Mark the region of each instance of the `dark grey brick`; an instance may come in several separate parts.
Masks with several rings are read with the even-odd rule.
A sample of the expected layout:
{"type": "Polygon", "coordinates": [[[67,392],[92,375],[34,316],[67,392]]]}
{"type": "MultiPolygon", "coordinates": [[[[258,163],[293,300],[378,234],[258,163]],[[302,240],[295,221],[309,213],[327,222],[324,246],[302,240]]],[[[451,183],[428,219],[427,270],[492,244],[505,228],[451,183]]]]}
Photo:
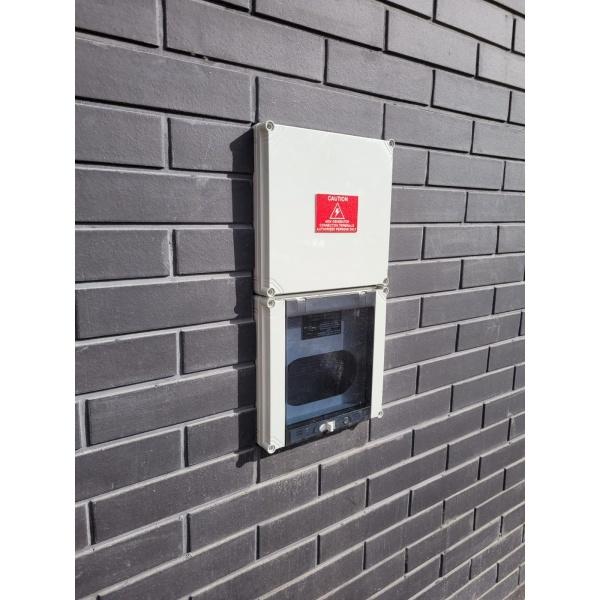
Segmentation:
{"type": "Polygon", "coordinates": [[[385,592],[376,597],[379,600],[395,600],[399,598],[412,598],[419,592],[428,586],[438,578],[440,566],[440,559],[437,557],[415,570],[410,572],[395,584],[385,590],[385,592]]]}
{"type": "Polygon", "coordinates": [[[133,339],[118,339],[108,342],[80,345],[76,347],[75,353],[76,393],[84,393],[172,376],[177,373],[177,340],[175,332],[152,336],[146,336],[133,339]]]}
{"type": "Polygon", "coordinates": [[[437,579],[433,585],[429,587],[421,594],[410,600],[445,600],[457,591],[467,583],[469,579],[469,564],[464,564],[447,575],[437,579]]]}
{"type": "Polygon", "coordinates": [[[492,401],[487,402],[485,408],[485,418],[484,423],[486,427],[492,424],[520,413],[525,409],[525,392],[523,390],[510,394],[506,395],[492,401]]]}
{"type": "Polygon", "coordinates": [[[183,553],[183,530],[181,521],[177,520],[106,547],[100,548],[78,557],[75,562],[75,578],[76,598],[80,598],[167,561],[177,558],[183,553]]]}
{"type": "Polygon", "coordinates": [[[412,16],[400,11],[390,11],[388,27],[388,50],[414,58],[460,71],[470,74],[475,74],[477,47],[477,42],[471,38],[457,33],[445,27],[440,26],[424,19],[412,16]]]}
{"type": "Polygon", "coordinates": [[[525,159],[525,139],[524,128],[507,125],[503,125],[492,123],[480,122],[476,122],[474,130],[473,145],[472,151],[476,154],[483,154],[501,157],[518,158],[525,159]]]}
{"type": "Polygon", "coordinates": [[[418,328],[419,323],[420,299],[409,299],[407,300],[391,300],[387,302],[386,311],[386,333],[389,334],[397,333],[418,328]]]}
{"type": "Polygon", "coordinates": [[[446,551],[444,555],[443,568],[443,573],[446,574],[495,541],[500,533],[500,522],[499,519],[491,523],[488,526],[477,531],[467,538],[464,538],[451,548],[446,551]]]}
{"type": "Polygon", "coordinates": [[[118,0],[104,0],[100,3],[96,0],[75,0],[75,24],[77,28],[116,36],[146,43],[155,46],[159,45],[158,19],[157,6],[155,0],[130,0],[125,3],[118,0]]]}
{"type": "Polygon", "coordinates": [[[509,118],[509,122],[525,125],[525,95],[526,94],[512,90],[511,95],[511,102],[509,118]]]}
{"type": "Polygon", "coordinates": [[[175,259],[176,273],[180,275],[232,271],[247,271],[252,270],[254,263],[254,238],[252,229],[226,228],[210,228],[198,230],[187,229],[175,231],[175,259]]]}
{"type": "Polygon", "coordinates": [[[438,0],[436,15],[437,20],[451,26],[511,49],[513,21],[511,14],[482,0],[438,0]]]}
{"type": "Polygon", "coordinates": [[[516,255],[514,256],[497,256],[489,258],[481,258],[465,259],[463,268],[462,283],[463,287],[471,287],[511,282],[522,281],[524,277],[524,255],[516,255]]]}
{"type": "Polygon", "coordinates": [[[185,380],[88,400],[87,406],[90,443],[95,444],[203,417],[220,412],[249,405],[254,402],[254,367],[206,374],[185,380]]]}
{"type": "Polygon", "coordinates": [[[478,505],[495,495],[501,492],[503,488],[503,473],[500,472],[480,481],[445,500],[444,507],[444,520],[451,520],[466,512],[470,512],[478,505]]]}
{"type": "Polygon", "coordinates": [[[182,331],[182,371],[188,373],[255,360],[255,324],[251,322],[239,324],[235,323],[204,326],[200,329],[182,331]]]}
{"type": "Polygon", "coordinates": [[[172,600],[186,596],[196,589],[209,584],[253,562],[255,557],[255,532],[246,532],[217,546],[205,551],[186,555],[184,559],[163,569],[153,572],[147,576],[115,591],[102,595],[100,600],[147,600],[151,598],[158,600],[172,600]]]}
{"type": "Polygon", "coordinates": [[[431,508],[420,512],[367,541],[365,545],[365,564],[366,568],[373,566],[401,549],[426,536],[442,525],[442,505],[438,504],[431,508]]]}
{"type": "Polygon", "coordinates": [[[425,228],[424,258],[440,258],[470,255],[489,254],[493,253],[496,248],[497,228],[489,226],[442,226],[425,228]]]}
{"type": "Polygon", "coordinates": [[[478,81],[442,71],[436,71],[435,78],[433,101],[433,106],[454,110],[459,112],[502,120],[507,119],[509,106],[509,90],[498,86],[478,81]]]}
{"type": "Polygon", "coordinates": [[[506,161],[505,165],[505,176],[503,189],[511,191],[524,191],[525,187],[525,171],[524,162],[516,162],[506,161]]]}
{"type": "Polygon", "coordinates": [[[506,600],[508,594],[513,591],[517,587],[519,580],[519,573],[516,569],[514,572],[500,580],[496,585],[482,596],[481,595],[481,600],[506,600]]]}
{"type": "Polygon", "coordinates": [[[480,319],[459,325],[457,350],[464,350],[495,343],[504,340],[518,336],[520,321],[520,313],[514,313],[506,315],[496,316],[480,319]]]}
{"type": "Polygon", "coordinates": [[[78,40],[76,50],[76,96],[124,103],[248,121],[252,119],[251,108],[251,80],[248,74],[227,69],[203,65],[198,63],[85,40],[78,40]]]}
{"type": "Polygon", "coordinates": [[[481,44],[480,47],[478,65],[478,76],[481,78],[494,81],[524,89],[525,85],[525,66],[524,57],[492,46],[481,44]]]}
{"type": "Polygon", "coordinates": [[[293,83],[277,79],[258,77],[258,121],[272,120],[276,123],[371,137],[380,137],[381,133],[383,108],[381,102],[331,90],[321,87],[293,83]]]}
{"type": "MultiPolygon", "coordinates": [[[[502,520],[502,530],[503,534],[513,530],[521,525],[525,522],[525,507],[523,503],[521,505],[503,515],[502,520]]],[[[522,531],[520,528],[519,531],[522,535],[522,531]]]]}
{"type": "Polygon", "coordinates": [[[409,457],[411,453],[411,434],[409,432],[392,439],[368,445],[364,448],[341,458],[321,465],[320,480],[321,493],[326,493],[383,469],[409,457]]]}
{"type": "Polygon", "coordinates": [[[76,217],[79,222],[102,223],[152,223],[156,222],[173,223],[252,223],[252,198],[250,181],[192,175],[172,175],[89,169],[78,169],[76,173],[76,217]]]}
{"type": "Polygon", "coordinates": [[[471,532],[473,528],[473,519],[470,514],[449,523],[432,534],[407,548],[407,570],[411,571],[433,557],[442,553],[448,548],[452,546],[471,532]]]}
{"type": "Polygon", "coordinates": [[[256,562],[251,568],[247,569],[233,577],[197,593],[192,596],[192,600],[220,600],[224,598],[257,598],[263,594],[309,571],[316,563],[317,552],[315,540],[311,540],[302,545],[270,558],[256,562]]]}
{"type": "Polygon", "coordinates": [[[515,366],[515,376],[514,385],[515,389],[523,387],[525,384],[525,364],[515,366]]]}
{"type": "Polygon", "coordinates": [[[92,502],[95,534],[96,540],[101,541],[161,519],[249,486],[254,480],[254,465],[251,453],[229,456],[221,460],[197,467],[188,468],[183,471],[112,496],[92,502]]]}
{"type": "Polygon", "coordinates": [[[411,497],[411,515],[419,512],[441,501],[473,483],[477,480],[478,472],[478,461],[474,461],[465,465],[436,476],[430,480],[420,484],[412,490],[411,497]]]}
{"type": "Polygon", "coordinates": [[[523,413],[516,416],[511,417],[510,424],[510,438],[512,439],[516,437],[521,436],[525,434],[525,416],[523,413]]]}
{"type": "Polygon", "coordinates": [[[374,505],[362,513],[335,526],[320,534],[319,539],[320,561],[327,560],[339,553],[369,537],[373,536],[388,527],[390,523],[398,523],[407,517],[408,509],[408,493],[388,501],[374,505]]]}
{"type": "Polygon", "coordinates": [[[251,281],[249,277],[214,276],[208,279],[188,281],[175,281],[167,283],[79,289],[76,293],[77,315],[77,330],[80,339],[172,327],[212,322],[241,317],[249,317],[251,313],[251,281]]]}
{"type": "Polygon", "coordinates": [[[416,392],[416,386],[417,366],[410,366],[410,367],[392,370],[384,373],[383,386],[383,404],[390,402],[412,395],[416,392]]]}
{"type": "Polygon", "coordinates": [[[505,473],[505,486],[508,488],[513,486],[525,479],[525,461],[523,460],[519,462],[506,468],[505,473]]]}
{"type": "Polygon", "coordinates": [[[95,229],[76,231],[76,244],[75,273],[76,281],[81,282],[120,279],[167,276],[169,272],[169,249],[168,232],[159,230],[108,230],[95,229]]]}
{"type": "Polygon", "coordinates": [[[480,600],[486,592],[494,586],[496,581],[496,570],[494,566],[477,577],[471,580],[463,587],[452,596],[451,600],[480,600]]]}
{"type": "Polygon", "coordinates": [[[496,563],[503,557],[515,549],[521,544],[521,538],[522,534],[521,530],[516,530],[506,535],[502,535],[495,544],[487,548],[472,558],[471,563],[472,576],[476,576],[496,563]]]}
{"type": "Polygon", "coordinates": [[[383,418],[371,420],[371,439],[375,439],[410,428],[416,425],[448,413],[450,408],[450,401],[451,389],[449,387],[441,390],[407,399],[390,405],[386,405],[383,418]]]}
{"type": "Polygon", "coordinates": [[[477,290],[445,294],[436,296],[428,296],[423,298],[422,313],[422,317],[421,322],[422,326],[427,326],[489,315],[492,311],[494,289],[485,289],[483,290],[477,290]]]}
{"type": "Polygon", "coordinates": [[[83,504],[75,507],[75,551],[80,550],[86,547],[90,543],[88,531],[89,531],[87,511],[87,505],[83,504]]]}
{"type": "Polygon", "coordinates": [[[459,284],[460,260],[449,260],[447,261],[435,261],[393,264],[389,266],[390,292],[391,297],[400,296],[405,296],[457,289],[459,284]]]}
{"type": "Polygon", "coordinates": [[[336,559],[318,566],[307,575],[272,593],[262,597],[265,600],[296,600],[300,598],[304,600],[316,600],[326,593],[358,575],[363,569],[363,548],[356,548],[336,559]]]}
{"type": "Polygon", "coordinates": [[[469,151],[471,143],[472,124],[470,120],[439,111],[400,105],[387,104],[385,114],[385,137],[394,139],[399,143],[403,143],[437,148],[469,151]]]}
{"type": "Polygon", "coordinates": [[[385,348],[384,368],[388,369],[418,362],[451,353],[455,350],[457,328],[456,324],[440,328],[420,330],[387,338],[385,348]]]}
{"type": "Polygon", "coordinates": [[[468,198],[466,220],[470,222],[495,222],[518,221],[524,221],[525,213],[524,196],[519,194],[468,192],[468,198]]]}
{"type": "Polygon", "coordinates": [[[515,340],[499,344],[490,348],[489,366],[489,370],[494,370],[524,362],[525,355],[525,345],[524,340],[515,340]]]}
{"type": "Polygon", "coordinates": [[[256,419],[254,410],[237,414],[229,414],[211,419],[199,424],[187,427],[187,462],[191,465],[206,461],[233,451],[249,448],[254,444],[256,435],[256,419]]]}
{"type": "Polygon", "coordinates": [[[473,377],[485,372],[488,354],[488,349],[478,349],[431,361],[420,366],[419,379],[419,392],[426,391],[473,377]]]}
{"type": "Polygon", "coordinates": [[[417,185],[421,185],[425,183],[427,168],[427,151],[422,149],[406,148],[395,145],[392,178],[394,184],[417,185]]]}
{"type": "Polygon", "coordinates": [[[499,226],[498,253],[521,252],[525,251],[525,230],[524,226],[516,225],[499,226]]]}
{"type": "Polygon", "coordinates": [[[172,431],[166,433],[79,454],[76,456],[75,465],[76,500],[88,498],[167,473],[181,468],[182,440],[180,431],[172,431]]]}
{"type": "Polygon", "coordinates": [[[258,532],[258,545],[261,557],[276,551],[352,515],[365,507],[366,483],[363,481],[341,492],[322,497],[314,502],[269,522],[259,525],[258,532]]]}
{"type": "Polygon", "coordinates": [[[411,188],[392,188],[392,200],[391,219],[393,223],[462,222],[465,213],[466,193],[460,191],[411,188]]]}
{"type": "Polygon", "coordinates": [[[423,233],[423,229],[418,227],[392,226],[390,232],[390,240],[389,261],[415,260],[421,258],[421,250],[423,233]]]}
{"type": "Polygon", "coordinates": [[[301,3],[291,3],[286,0],[256,0],[255,9],[258,14],[263,14],[337,36],[342,38],[346,38],[379,48],[383,46],[385,12],[384,7],[377,3],[369,1],[351,0],[340,0],[334,4],[324,3],[317,0],[306,0],[301,3]]]}
{"type": "Polygon", "coordinates": [[[508,420],[496,425],[486,428],[479,431],[460,440],[450,444],[448,450],[448,463],[449,467],[456,466],[495,447],[499,446],[506,442],[508,437],[508,420]]]}
{"type": "Polygon", "coordinates": [[[475,527],[479,528],[499,516],[507,512],[524,501],[525,485],[523,481],[515,486],[505,491],[477,507],[475,517],[475,527]]]}
{"type": "Polygon", "coordinates": [[[485,454],[481,458],[480,476],[484,477],[501,469],[519,460],[524,457],[524,450],[525,446],[523,437],[521,439],[509,442],[501,448],[485,454]]]}
{"type": "Polygon", "coordinates": [[[171,151],[171,167],[178,169],[220,171],[247,173],[252,171],[253,150],[252,143],[252,132],[247,126],[225,123],[175,118],[169,119],[171,151]]]}
{"type": "Polygon", "coordinates": [[[163,122],[160,116],[77,104],[76,109],[75,134],[75,160],[93,162],[155,167],[163,167],[165,162],[163,146],[163,122]]]}
{"type": "Polygon", "coordinates": [[[460,412],[454,413],[439,421],[415,428],[414,433],[414,453],[417,454],[449,442],[481,428],[482,407],[478,406],[460,412]]]}
{"type": "Polygon", "coordinates": [[[478,402],[480,402],[510,391],[513,383],[513,370],[509,368],[455,384],[453,388],[452,403],[453,410],[460,409],[478,402]]]}
{"type": "Polygon", "coordinates": [[[520,283],[521,284],[505,285],[496,287],[494,310],[495,313],[505,312],[524,308],[525,302],[525,289],[524,284],[520,283]]]}
{"type": "Polygon", "coordinates": [[[365,49],[331,40],[328,44],[328,52],[326,78],[328,83],[385,96],[424,104],[428,103],[431,96],[432,78],[432,70],[424,66],[376,51],[365,49]]]}
{"type": "Polygon", "coordinates": [[[344,430],[332,436],[327,436],[312,442],[271,455],[261,452],[259,466],[259,480],[264,481],[334,456],[343,452],[362,446],[367,442],[368,434],[368,423],[364,422],[351,429],[344,430]]]}
{"type": "Polygon", "coordinates": [[[515,26],[513,46],[514,51],[524,55],[525,53],[525,23],[524,19],[516,18],[515,21],[515,26]]]}
{"type": "Polygon", "coordinates": [[[191,514],[189,518],[189,535],[191,548],[196,549],[249,527],[302,505],[307,502],[316,498],[318,481],[317,469],[315,468],[263,485],[255,486],[232,498],[211,505],[191,514]]]}
{"type": "Polygon", "coordinates": [[[413,486],[445,470],[446,464],[446,449],[442,448],[406,461],[398,466],[382,473],[369,478],[368,504],[371,505],[402,491],[409,489],[413,486]]]}
{"type": "Polygon", "coordinates": [[[503,164],[500,160],[463,155],[434,152],[430,152],[428,184],[437,185],[491,189],[499,189],[502,183],[503,169],[503,164]]]}
{"type": "Polygon", "coordinates": [[[360,600],[371,597],[401,576],[404,572],[405,553],[401,552],[382,563],[362,573],[358,577],[339,588],[332,594],[328,596],[328,600],[360,600]]]}
{"type": "Polygon", "coordinates": [[[80,415],[80,411],[79,404],[75,402],[75,419],[74,423],[75,427],[75,450],[78,450],[81,446],[81,430],[80,415]]]}
{"type": "Polygon", "coordinates": [[[297,29],[258,19],[237,11],[232,11],[210,4],[187,0],[168,0],[166,15],[166,31],[167,47],[209,57],[320,80],[323,72],[323,41],[320,37],[297,29]]]}

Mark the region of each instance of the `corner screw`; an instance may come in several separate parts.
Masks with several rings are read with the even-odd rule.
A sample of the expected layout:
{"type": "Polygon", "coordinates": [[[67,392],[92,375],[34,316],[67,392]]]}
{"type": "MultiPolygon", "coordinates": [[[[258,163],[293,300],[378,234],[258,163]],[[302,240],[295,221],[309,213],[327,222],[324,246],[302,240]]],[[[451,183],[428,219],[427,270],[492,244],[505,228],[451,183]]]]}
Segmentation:
{"type": "Polygon", "coordinates": [[[388,143],[391,148],[394,148],[395,144],[395,140],[391,139],[387,141],[389,142],[388,143]]]}
{"type": "Polygon", "coordinates": [[[389,292],[389,288],[388,287],[384,287],[383,286],[382,291],[385,296],[387,296],[389,292]]]}
{"type": "Polygon", "coordinates": [[[377,416],[379,417],[377,418],[382,418],[383,416],[383,412],[384,411],[380,410],[377,416]]]}
{"type": "Polygon", "coordinates": [[[384,286],[387,286],[389,283],[389,278],[387,277],[383,279],[383,282],[382,282],[384,286]]]}
{"type": "Polygon", "coordinates": [[[271,287],[267,289],[267,296],[271,297],[275,296],[275,289],[271,287]]]}
{"type": "Polygon", "coordinates": [[[267,130],[272,131],[274,130],[275,126],[274,122],[269,120],[270,121],[266,121],[265,125],[267,130]]]}
{"type": "Polygon", "coordinates": [[[276,303],[274,302],[276,301],[272,300],[273,299],[267,301],[267,306],[270,308],[274,308],[276,303]]]}
{"type": "Polygon", "coordinates": [[[267,450],[270,454],[273,454],[275,452],[276,448],[274,444],[269,444],[267,450]]]}

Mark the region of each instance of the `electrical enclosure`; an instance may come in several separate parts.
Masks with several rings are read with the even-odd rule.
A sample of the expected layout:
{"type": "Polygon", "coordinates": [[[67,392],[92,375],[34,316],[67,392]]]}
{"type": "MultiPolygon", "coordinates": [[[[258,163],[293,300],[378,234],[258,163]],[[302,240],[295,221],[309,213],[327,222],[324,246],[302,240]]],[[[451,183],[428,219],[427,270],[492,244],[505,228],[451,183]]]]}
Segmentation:
{"type": "Polygon", "coordinates": [[[370,418],[381,416],[385,333],[385,309],[387,293],[393,142],[281,125],[268,121],[254,127],[255,159],[254,186],[255,260],[254,282],[257,331],[257,442],[269,452],[336,432],[370,418]]]}

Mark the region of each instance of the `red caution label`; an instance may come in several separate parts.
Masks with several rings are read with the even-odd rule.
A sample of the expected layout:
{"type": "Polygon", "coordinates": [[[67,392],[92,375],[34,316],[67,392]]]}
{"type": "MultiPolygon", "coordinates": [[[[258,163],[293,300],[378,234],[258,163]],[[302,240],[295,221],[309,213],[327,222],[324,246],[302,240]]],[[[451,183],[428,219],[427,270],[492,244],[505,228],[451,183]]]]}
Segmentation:
{"type": "Polygon", "coordinates": [[[357,233],[358,204],[358,196],[323,194],[316,194],[315,199],[315,233],[357,233]]]}

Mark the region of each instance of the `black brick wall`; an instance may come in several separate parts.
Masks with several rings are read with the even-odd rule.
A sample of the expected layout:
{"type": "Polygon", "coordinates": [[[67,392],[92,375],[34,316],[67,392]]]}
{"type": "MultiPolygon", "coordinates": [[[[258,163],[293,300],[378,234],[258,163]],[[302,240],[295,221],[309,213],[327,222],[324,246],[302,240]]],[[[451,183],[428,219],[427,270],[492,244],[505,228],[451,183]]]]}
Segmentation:
{"type": "Polygon", "coordinates": [[[524,0],[222,0],[76,0],[76,144],[76,597],[107,600],[269,599],[516,599],[524,596],[524,0]],[[251,300],[253,253],[252,204],[252,123],[268,119],[290,125],[396,140],[394,167],[383,419],[269,457],[255,446],[255,350],[251,300]]]}

